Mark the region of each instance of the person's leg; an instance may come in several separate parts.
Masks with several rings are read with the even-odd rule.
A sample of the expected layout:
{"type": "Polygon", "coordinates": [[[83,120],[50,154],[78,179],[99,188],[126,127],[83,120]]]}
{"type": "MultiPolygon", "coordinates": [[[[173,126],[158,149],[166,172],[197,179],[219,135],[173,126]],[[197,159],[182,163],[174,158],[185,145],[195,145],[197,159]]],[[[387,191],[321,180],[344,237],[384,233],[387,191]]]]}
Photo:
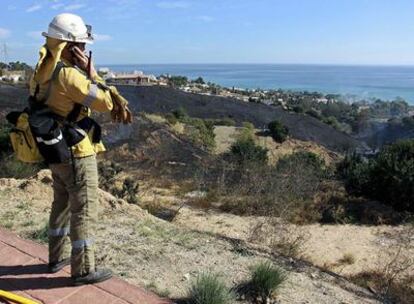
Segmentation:
{"type": "Polygon", "coordinates": [[[67,175],[66,170],[68,169],[62,164],[57,165],[51,165],[50,168],[52,172],[54,199],[52,205],[49,221],[49,265],[52,267],[51,271],[56,271],[63,267],[66,263],[59,266],[59,263],[70,257],[69,242],[68,236],[70,230],[69,226],[70,216],[69,195],[64,182],[61,178],[67,175]]]}
{"type": "Polygon", "coordinates": [[[98,184],[98,180],[97,165],[95,156],[86,157],[75,159],[75,169],[76,183],[73,178],[69,181],[70,185],[68,188],[70,201],[71,218],[70,222],[70,234],[72,245],[71,273],[73,277],[79,277],[84,276],[95,271],[94,240],[94,226],[97,219],[98,200],[97,196],[98,184]]]}

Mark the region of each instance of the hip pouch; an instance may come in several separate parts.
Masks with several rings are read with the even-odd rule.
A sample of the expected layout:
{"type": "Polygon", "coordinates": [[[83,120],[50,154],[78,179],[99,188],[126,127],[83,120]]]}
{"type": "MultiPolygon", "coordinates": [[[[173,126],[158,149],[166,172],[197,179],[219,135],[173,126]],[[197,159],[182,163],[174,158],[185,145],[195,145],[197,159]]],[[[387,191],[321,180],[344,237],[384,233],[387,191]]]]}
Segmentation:
{"type": "Polygon", "coordinates": [[[57,120],[49,109],[44,109],[46,110],[37,111],[31,114],[29,118],[29,124],[40,153],[48,164],[54,164],[68,162],[71,158],[71,153],[68,145],[63,136],[62,130],[57,120]]]}
{"type": "Polygon", "coordinates": [[[14,111],[16,112],[10,112],[6,117],[9,123],[14,125],[9,134],[12,147],[18,160],[27,163],[36,163],[43,162],[43,158],[38,148],[35,140],[29,125],[29,118],[28,113],[24,111],[20,112],[14,111]]]}

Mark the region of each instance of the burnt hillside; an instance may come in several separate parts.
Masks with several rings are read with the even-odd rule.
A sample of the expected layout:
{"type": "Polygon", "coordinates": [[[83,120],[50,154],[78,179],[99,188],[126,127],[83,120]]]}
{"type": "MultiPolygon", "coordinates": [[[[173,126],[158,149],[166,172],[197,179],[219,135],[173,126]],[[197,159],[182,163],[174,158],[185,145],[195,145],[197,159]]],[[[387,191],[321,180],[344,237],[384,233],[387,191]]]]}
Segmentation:
{"type": "MultiPolygon", "coordinates": [[[[247,121],[252,122],[256,127],[261,128],[271,121],[277,119],[288,127],[293,137],[302,140],[313,141],[335,151],[341,151],[363,145],[363,143],[343,133],[338,131],[316,119],[307,115],[286,112],[282,108],[253,103],[248,103],[229,98],[186,93],[172,88],[155,86],[147,87],[119,86],[119,90],[130,102],[132,107],[135,112],[142,111],[150,113],[160,112],[165,114],[182,106],[190,116],[202,118],[224,118],[228,117],[234,119],[238,124],[247,121]]],[[[0,85],[0,117],[4,117],[5,113],[13,109],[22,109],[25,105],[26,100],[28,93],[26,88],[18,87],[7,85],[0,85]]]]}
{"type": "Polygon", "coordinates": [[[229,117],[233,119],[238,123],[246,121],[252,122],[256,127],[261,128],[271,121],[277,119],[288,127],[293,137],[298,139],[315,142],[333,150],[342,151],[362,145],[362,143],[343,133],[338,131],[314,118],[306,115],[286,112],[282,108],[252,103],[248,103],[229,98],[188,93],[166,87],[153,86],[147,87],[119,86],[119,90],[129,101],[132,107],[136,111],[142,111],[152,113],[157,112],[166,113],[181,107],[185,109],[190,116],[202,118],[224,118],[229,117]]]}

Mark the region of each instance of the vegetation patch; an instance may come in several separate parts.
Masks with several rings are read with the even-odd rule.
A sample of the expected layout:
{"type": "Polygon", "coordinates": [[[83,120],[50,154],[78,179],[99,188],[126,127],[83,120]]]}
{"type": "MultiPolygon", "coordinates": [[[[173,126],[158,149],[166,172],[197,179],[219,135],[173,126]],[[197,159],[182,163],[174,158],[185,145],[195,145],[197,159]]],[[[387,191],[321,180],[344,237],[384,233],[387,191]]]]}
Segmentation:
{"type": "Polygon", "coordinates": [[[344,180],[347,191],[352,194],[361,195],[378,200],[398,211],[403,211],[414,212],[414,140],[405,140],[385,147],[378,155],[371,159],[367,160],[355,154],[346,157],[344,161],[339,165],[338,170],[339,174],[344,180]]]}
{"type": "Polygon", "coordinates": [[[350,277],[351,281],[356,284],[368,289],[375,293],[386,301],[393,303],[409,304],[414,303],[414,277],[408,277],[402,280],[391,280],[387,275],[380,271],[366,271],[350,277]]]}
{"type": "Polygon", "coordinates": [[[274,299],[274,294],[279,287],[284,283],[287,277],[285,272],[275,266],[271,262],[267,261],[259,264],[255,266],[251,269],[251,276],[250,280],[238,286],[236,290],[240,294],[244,295],[248,298],[254,303],[258,303],[265,304],[270,302],[273,297],[274,299]]]}
{"type": "Polygon", "coordinates": [[[209,273],[205,273],[198,276],[196,280],[191,286],[188,293],[188,304],[225,304],[230,303],[234,297],[232,293],[225,285],[222,281],[217,275],[209,273]]]}
{"type": "Polygon", "coordinates": [[[268,126],[270,136],[277,142],[282,143],[286,140],[289,134],[289,131],[287,127],[285,126],[280,122],[276,120],[269,123],[268,126]]]}
{"type": "Polygon", "coordinates": [[[41,228],[37,230],[30,234],[30,238],[36,241],[38,241],[42,243],[47,243],[48,241],[48,236],[49,226],[48,222],[45,222],[41,228]]]}

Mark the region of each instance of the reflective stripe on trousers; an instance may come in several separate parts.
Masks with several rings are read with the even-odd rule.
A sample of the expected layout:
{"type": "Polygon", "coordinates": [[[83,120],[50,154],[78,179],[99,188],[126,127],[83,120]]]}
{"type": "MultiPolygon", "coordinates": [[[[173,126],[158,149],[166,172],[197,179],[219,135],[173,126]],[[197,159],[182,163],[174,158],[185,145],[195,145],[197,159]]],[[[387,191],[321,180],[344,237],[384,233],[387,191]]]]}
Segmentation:
{"type": "Polygon", "coordinates": [[[70,229],[69,227],[63,227],[65,228],[49,229],[49,236],[64,236],[69,235],[70,229]]]}

